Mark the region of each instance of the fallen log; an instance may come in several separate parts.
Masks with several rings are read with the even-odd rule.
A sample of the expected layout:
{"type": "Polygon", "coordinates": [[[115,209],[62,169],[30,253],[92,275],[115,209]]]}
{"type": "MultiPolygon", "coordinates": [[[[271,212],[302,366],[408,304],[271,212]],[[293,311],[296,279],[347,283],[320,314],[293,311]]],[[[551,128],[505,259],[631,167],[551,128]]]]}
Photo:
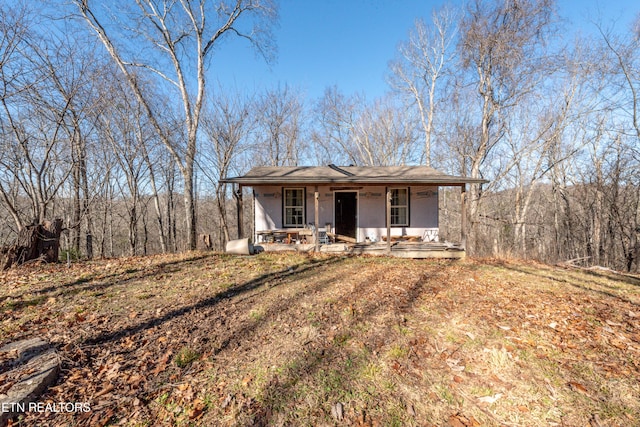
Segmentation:
{"type": "Polygon", "coordinates": [[[56,381],[60,370],[61,360],[55,348],[46,341],[40,338],[32,338],[8,344],[0,348],[0,359],[9,359],[2,366],[2,372],[7,373],[7,377],[14,381],[9,381],[8,386],[0,396],[0,425],[7,425],[12,418],[25,411],[29,403],[34,402],[56,381]]]}
{"type": "Polygon", "coordinates": [[[590,256],[584,256],[586,257],[581,257],[567,260],[560,262],[556,263],[557,266],[567,268],[576,267],[578,262],[587,260],[591,258],[590,256]]]}

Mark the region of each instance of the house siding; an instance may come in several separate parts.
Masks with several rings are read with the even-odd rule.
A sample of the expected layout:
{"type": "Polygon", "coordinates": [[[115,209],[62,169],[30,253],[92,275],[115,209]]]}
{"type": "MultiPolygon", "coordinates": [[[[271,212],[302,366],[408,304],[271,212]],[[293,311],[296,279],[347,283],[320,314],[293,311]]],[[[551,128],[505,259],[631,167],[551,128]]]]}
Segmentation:
{"type": "MultiPolygon", "coordinates": [[[[427,232],[436,242],[438,233],[438,186],[402,186],[395,185],[388,188],[404,188],[409,187],[409,226],[391,226],[391,236],[424,236],[427,232]]],[[[374,241],[380,241],[386,234],[386,211],[385,200],[387,187],[383,186],[377,187],[366,187],[361,191],[359,199],[359,231],[358,240],[363,241],[367,239],[374,241]]]]}
{"type": "MultiPolygon", "coordinates": [[[[407,235],[412,236],[430,236],[430,240],[437,241],[438,237],[438,186],[412,186],[394,185],[389,188],[410,188],[410,201],[409,226],[391,228],[391,236],[407,235]]],[[[347,189],[358,192],[358,218],[357,241],[363,241],[367,240],[380,241],[386,234],[386,213],[385,202],[386,186],[358,186],[359,190],[347,189]]],[[[283,188],[289,188],[285,185],[277,186],[259,186],[254,188],[255,211],[255,232],[283,228],[282,207],[283,188]]],[[[318,186],[319,196],[319,223],[322,228],[328,223],[334,224],[334,193],[340,186],[327,186],[318,186]]],[[[305,220],[307,224],[314,222],[315,211],[314,198],[315,186],[306,186],[306,193],[305,220]]]]}

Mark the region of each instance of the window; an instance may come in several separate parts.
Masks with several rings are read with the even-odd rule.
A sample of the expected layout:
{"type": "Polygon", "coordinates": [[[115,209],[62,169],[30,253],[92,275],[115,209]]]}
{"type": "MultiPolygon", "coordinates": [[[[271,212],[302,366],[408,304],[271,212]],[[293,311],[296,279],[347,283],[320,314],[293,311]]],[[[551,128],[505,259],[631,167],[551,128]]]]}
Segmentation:
{"type": "Polygon", "coordinates": [[[408,188],[397,188],[395,189],[391,189],[391,226],[409,226],[409,192],[408,188]]]}
{"type": "Polygon", "coordinates": [[[303,227],[305,223],[305,219],[304,215],[305,211],[305,193],[304,188],[285,188],[283,192],[284,196],[283,202],[284,204],[283,211],[284,215],[283,222],[284,227],[303,227]]]}

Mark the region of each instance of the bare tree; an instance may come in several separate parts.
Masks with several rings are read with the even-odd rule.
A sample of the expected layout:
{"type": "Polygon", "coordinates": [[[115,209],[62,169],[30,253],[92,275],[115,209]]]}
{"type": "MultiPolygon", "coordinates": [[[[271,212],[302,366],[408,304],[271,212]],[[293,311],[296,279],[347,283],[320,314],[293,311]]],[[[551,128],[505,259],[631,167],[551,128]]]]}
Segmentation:
{"type": "MultiPolygon", "coordinates": [[[[639,14],[632,28],[617,34],[610,30],[606,30],[601,24],[597,25],[602,41],[602,49],[597,50],[600,55],[608,60],[600,61],[599,77],[611,83],[605,88],[607,108],[616,113],[608,120],[607,129],[611,136],[607,145],[608,151],[612,157],[608,159],[614,173],[609,173],[608,184],[604,195],[607,200],[612,194],[620,196],[609,201],[610,211],[619,227],[617,238],[625,259],[625,268],[630,271],[634,263],[638,270],[640,262],[640,223],[640,183],[637,179],[637,173],[632,179],[623,172],[628,169],[638,169],[640,165],[640,34],[637,30],[640,26],[640,16],[639,14]],[[622,160],[620,153],[624,153],[622,160]]],[[[602,96],[599,91],[596,96],[602,96]]]]}
{"type": "Polygon", "coordinates": [[[63,85],[59,79],[58,68],[59,52],[65,45],[58,39],[48,40],[46,45],[37,32],[26,32],[23,12],[3,11],[7,20],[2,23],[12,26],[6,32],[2,42],[2,62],[0,66],[0,85],[3,120],[2,132],[3,150],[0,162],[5,174],[3,181],[10,182],[9,189],[0,181],[0,193],[20,231],[28,222],[43,223],[57,194],[72,171],[67,134],[73,102],[78,95],[82,80],[78,75],[69,75],[63,85]],[[21,213],[19,203],[21,195],[27,196],[30,206],[30,214],[21,213]],[[17,192],[14,198],[10,197],[12,190],[17,192]]]}
{"type": "Polygon", "coordinates": [[[374,103],[364,108],[354,125],[352,136],[355,153],[351,156],[356,159],[356,164],[364,166],[380,166],[403,165],[415,160],[414,156],[416,136],[415,137],[416,122],[410,111],[402,108],[395,104],[394,100],[390,95],[380,99],[376,99],[374,103]]]}
{"type": "Polygon", "coordinates": [[[249,135],[255,125],[255,117],[251,116],[252,102],[239,94],[228,95],[220,93],[208,106],[206,116],[203,120],[203,128],[206,139],[203,143],[201,154],[202,159],[200,165],[203,173],[214,187],[218,211],[222,225],[221,230],[223,234],[222,245],[230,240],[229,224],[226,206],[228,198],[228,186],[219,181],[228,176],[232,169],[236,159],[249,149],[249,135]]]}
{"type": "MultiPolygon", "coordinates": [[[[605,73],[616,79],[617,85],[610,88],[623,98],[623,102],[627,106],[620,112],[627,116],[630,122],[630,128],[635,134],[637,140],[640,140],[640,34],[627,33],[625,37],[617,37],[609,31],[605,30],[601,25],[597,26],[606,48],[602,53],[611,59],[603,62],[605,73]]],[[[636,27],[640,27],[640,14],[636,22],[636,27]]]]}
{"type": "MultiPolygon", "coordinates": [[[[73,234],[73,246],[80,255],[82,230],[84,233],[84,249],[86,257],[90,259],[93,257],[93,216],[91,212],[91,202],[95,188],[91,188],[89,164],[91,143],[102,102],[103,93],[99,89],[99,82],[105,80],[109,72],[108,67],[104,67],[106,58],[98,56],[95,51],[95,43],[73,29],[69,29],[57,38],[49,35],[46,49],[39,49],[38,54],[47,66],[49,77],[59,97],[68,103],[69,108],[64,129],[69,143],[72,166],[71,178],[73,189],[73,218],[67,226],[73,234]]],[[[100,180],[94,181],[93,186],[102,185],[100,180]]]]}
{"type": "MultiPolygon", "coordinates": [[[[459,46],[463,67],[474,74],[472,81],[476,87],[479,100],[477,135],[466,153],[469,164],[469,175],[473,178],[481,178],[483,167],[492,151],[503,138],[508,110],[520,102],[541,84],[547,73],[546,53],[544,48],[547,37],[552,28],[553,6],[552,0],[526,0],[522,1],[502,0],[489,3],[476,0],[469,7],[460,26],[463,30],[459,46]]],[[[473,232],[477,222],[479,205],[482,195],[480,184],[473,184],[468,194],[469,200],[470,233],[469,246],[473,248],[475,239],[473,232]]]]}
{"type": "Polygon", "coordinates": [[[18,230],[22,229],[25,225],[18,205],[17,196],[19,184],[11,168],[14,162],[10,157],[15,147],[13,141],[15,133],[7,124],[11,118],[11,112],[8,106],[20,93],[28,88],[28,83],[21,79],[27,65],[22,61],[21,48],[28,33],[29,25],[27,18],[27,12],[24,8],[20,9],[16,8],[0,7],[0,85],[0,99],[2,103],[4,114],[2,114],[2,137],[0,149],[0,161],[2,176],[0,183],[0,194],[5,207],[15,223],[18,230]],[[8,109],[10,114],[5,114],[8,109]]]}
{"type": "Polygon", "coordinates": [[[121,199],[126,208],[127,214],[129,249],[132,256],[136,255],[139,245],[139,223],[142,217],[143,192],[148,172],[146,168],[149,163],[145,158],[146,148],[148,136],[145,131],[145,116],[140,105],[115,83],[110,86],[114,91],[113,107],[103,111],[100,117],[99,133],[102,139],[107,142],[112,150],[118,168],[111,173],[116,174],[115,185],[120,188],[121,199]],[[122,174],[125,179],[119,179],[118,174],[122,174]]]}
{"type": "Polygon", "coordinates": [[[172,155],[182,175],[184,183],[184,199],[189,249],[196,249],[196,220],[194,174],[198,134],[207,78],[207,64],[225,34],[234,34],[249,40],[265,54],[268,47],[268,27],[260,25],[271,21],[275,16],[275,7],[267,0],[236,0],[231,3],[221,2],[215,4],[201,0],[160,1],[142,0],[137,2],[138,10],[129,16],[118,9],[102,15],[99,4],[85,0],[73,0],[85,21],[97,35],[127,80],[131,89],[144,109],[159,138],[172,155]],[[138,83],[138,73],[150,72],[179,93],[182,104],[186,141],[183,147],[169,138],[166,128],[160,121],[149,96],[138,83]],[[120,17],[119,31],[112,30],[103,19],[104,15],[120,17]],[[133,41],[140,44],[137,49],[128,49],[127,44],[133,41]],[[254,25],[242,26],[245,14],[249,23],[254,25]],[[149,56],[149,50],[155,53],[149,56]]]}
{"type": "Polygon", "coordinates": [[[407,95],[417,110],[424,135],[424,161],[426,166],[431,166],[431,158],[434,118],[436,108],[438,81],[450,71],[446,68],[452,64],[455,53],[453,49],[457,31],[456,23],[457,19],[455,10],[448,5],[438,10],[433,12],[431,23],[426,23],[420,19],[415,21],[415,25],[409,35],[409,40],[400,44],[398,48],[398,58],[390,63],[391,74],[388,79],[393,88],[407,95]]]}
{"type": "Polygon", "coordinates": [[[573,147],[562,151],[563,155],[550,156],[546,153],[560,153],[558,146],[562,145],[565,129],[571,125],[570,116],[573,112],[573,103],[576,93],[576,85],[570,83],[564,91],[557,91],[550,98],[548,103],[543,103],[537,116],[532,110],[530,104],[521,109],[521,116],[516,128],[510,127],[506,132],[506,138],[509,148],[511,163],[505,166],[505,175],[510,173],[514,178],[513,186],[515,194],[513,209],[514,241],[517,255],[525,258],[529,255],[527,241],[529,223],[536,227],[541,225],[539,216],[531,216],[530,211],[534,203],[534,198],[538,191],[537,185],[545,178],[550,171],[560,163],[572,158],[577,153],[577,148],[573,147]]]}
{"type": "Polygon", "coordinates": [[[416,118],[412,111],[401,107],[391,93],[369,103],[364,96],[355,95],[347,98],[334,87],[326,90],[323,98],[317,103],[314,113],[316,125],[311,135],[320,159],[325,163],[337,163],[374,166],[405,164],[416,161],[416,118]]]}
{"type": "Polygon", "coordinates": [[[313,128],[311,135],[319,164],[355,164],[358,160],[354,157],[353,136],[354,124],[359,113],[354,97],[348,98],[335,86],[325,89],[323,97],[318,100],[313,111],[313,128]]]}
{"type": "Polygon", "coordinates": [[[257,119],[256,136],[256,148],[267,165],[272,166],[296,166],[306,146],[302,137],[303,103],[300,93],[287,85],[280,86],[266,91],[256,102],[257,119]]]}
{"type": "Polygon", "coordinates": [[[141,149],[141,153],[147,168],[152,191],[152,196],[154,207],[156,220],[162,253],[168,253],[168,248],[167,239],[165,230],[163,214],[160,202],[159,188],[157,182],[156,174],[157,174],[151,154],[154,147],[148,148],[148,144],[142,144],[141,149]]]}

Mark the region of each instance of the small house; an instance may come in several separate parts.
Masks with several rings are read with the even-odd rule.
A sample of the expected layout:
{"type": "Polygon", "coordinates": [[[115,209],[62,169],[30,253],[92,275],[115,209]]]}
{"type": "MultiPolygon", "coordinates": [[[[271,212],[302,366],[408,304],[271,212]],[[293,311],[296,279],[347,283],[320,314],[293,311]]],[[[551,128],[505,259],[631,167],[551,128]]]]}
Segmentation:
{"type": "Polygon", "coordinates": [[[448,175],[426,166],[361,167],[328,165],[312,167],[255,167],[243,176],[226,178],[224,182],[253,188],[254,242],[268,249],[282,248],[286,245],[308,245],[295,248],[310,247],[320,250],[323,246],[337,243],[345,245],[353,252],[389,253],[393,251],[401,253],[401,248],[410,248],[403,256],[413,256],[419,251],[449,251],[448,257],[464,256],[465,220],[462,214],[461,239],[456,245],[440,242],[438,192],[442,186],[453,186],[461,188],[461,211],[465,212],[466,183],[483,183],[485,180],[448,175]]]}

